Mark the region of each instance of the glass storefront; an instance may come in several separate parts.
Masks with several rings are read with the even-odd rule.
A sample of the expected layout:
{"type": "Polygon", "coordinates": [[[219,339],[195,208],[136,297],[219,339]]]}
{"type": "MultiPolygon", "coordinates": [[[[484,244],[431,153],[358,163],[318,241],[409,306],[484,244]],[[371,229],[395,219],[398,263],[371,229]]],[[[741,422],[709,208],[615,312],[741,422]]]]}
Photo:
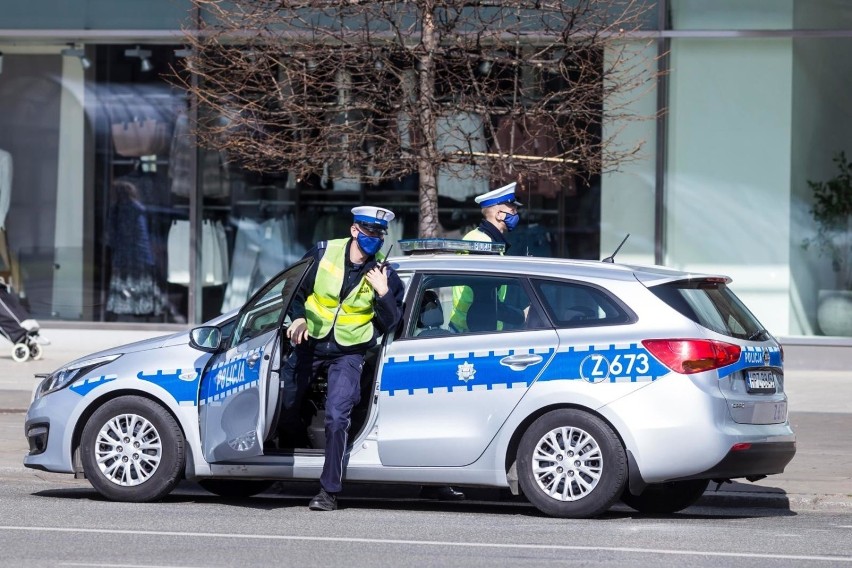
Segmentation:
{"type": "MultiPolygon", "coordinates": [[[[46,25],[16,3],[8,29],[0,33],[0,277],[14,285],[35,319],[167,326],[200,322],[241,305],[262,282],[298,258],[317,241],[347,234],[351,206],[378,203],[398,213],[388,243],[416,236],[418,221],[418,176],[369,186],[331,164],[316,178],[296,179],[285,172],[245,170],[227,154],[195,147],[190,130],[192,103],[169,77],[180,65],[180,26],[186,24],[188,4],[158,2],[135,23],[89,12],[66,25],[46,25]],[[74,33],[46,39],[40,31],[27,40],[25,30],[60,28],[117,30],[74,42],[74,33]]],[[[852,155],[845,125],[852,122],[845,69],[852,63],[852,10],[837,0],[727,1],[670,0],[648,14],[647,29],[665,20],[669,27],[650,43],[640,38],[626,49],[641,51],[652,67],[661,53],[665,78],[640,85],[604,111],[601,136],[624,148],[636,148],[634,159],[602,174],[525,187],[521,227],[509,235],[513,254],[595,259],[610,255],[629,232],[630,236],[617,258],[621,261],[727,274],[735,278],[732,286],[773,333],[784,336],[844,335],[819,321],[821,296],[838,287],[830,258],[802,244],[816,233],[811,182],[825,181],[838,174],[834,158],[842,151],[852,155]],[[632,121],[607,119],[607,111],[616,109],[645,119],[632,121]]],[[[446,182],[439,190],[439,219],[443,235],[456,238],[477,224],[481,214],[471,198],[497,181],[471,178],[464,184],[446,182]]],[[[605,66],[618,57],[607,52],[605,66]]]]}

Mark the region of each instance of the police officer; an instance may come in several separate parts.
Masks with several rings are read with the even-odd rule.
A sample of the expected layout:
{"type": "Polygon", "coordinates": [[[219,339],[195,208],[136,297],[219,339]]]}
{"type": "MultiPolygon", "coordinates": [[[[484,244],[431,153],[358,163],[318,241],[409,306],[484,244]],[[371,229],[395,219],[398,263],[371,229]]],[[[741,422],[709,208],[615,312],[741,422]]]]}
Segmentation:
{"type": "MultiPolygon", "coordinates": [[[[475,200],[482,208],[483,219],[480,225],[466,234],[462,240],[503,243],[507,252],[510,246],[504,234],[515,229],[519,221],[518,209],[522,204],[515,198],[516,181],[476,197],[475,200]]],[[[477,325],[472,321],[468,321],[468,314],[476,298],[483,302],[487,298],[478,298],[470,286],[455,286],[453,292],[453,308],[450,318],[450,327],[457,332],[480,331],[486,328],[501,330],[504,322],[523,323],[523,313],[504,304],[506,289],[505,285],[496,291],[501,320],[478,322],[486,327],[477,330],[477,325]]]]}
{"type": "Polygon", "coordinates": [[[517,227],[519,220],[518,209],[522,204],[515,199],[516,181],[499,188],[475,197],[475,202],[480,205],[482,209],[483,219],[479,226],[464,235],[463,240],[502,243],[506,245],[506,252],[510,246],[503,234],[513,230],[517,227]]]}
{"type": "Polygon", "coordinates": [[[328,511],[337,509],[337,495],[342,489],[342,480],[351,411],[360,399],[360,381],[366,351],[376,343],[377,336],[393,330],[400,320],[404,291],[403,284],[393,269],[381,263],[379,252],[390,221],[394,218],[394,213],[381,207],[361,206],[352,209],[354,219],[350,229],[350,237],[320,242],[304,255],[316,261],[305,277],[299,291],[295,295],[290,314],[292,321],[286,333],[295,348],[288,364],[295,386],[295,393],[285,397],[285,412],[297,412],[311,379],[319,372],[325,372],[328,384],[325,421],[325,456],[323,470],[320,478],[321,490],[309,503],[310,510],[328,511]]]}
{"type": "MultiPolygon", "coordinates": [[[[515,200],[516,183],[514,182],[476,197],[475,200],[482,208],[483,219],[479,226],[466,234],[462,240],[503,243],[508,251],[509,245],[503,234],[512,230],[517,226],[519,219],[517,209],[521,204],[515,200]]],[[[458,332],[470,331],[467,320],[468,311],[474,300],[474,291],[466,286],[455,286],[453,292],[453,309],[451,313],[450,326],[458,332]]],[[[464,493],[449,486],[424,486],[421,491],[421,497],[445,500],[464,500],[464,493]]],[[[501,302],[505,296],[505,286],[498,293],[502,293],[501,302]]],[[[488,292],[481,292],[482,296],[488,292]]]]}

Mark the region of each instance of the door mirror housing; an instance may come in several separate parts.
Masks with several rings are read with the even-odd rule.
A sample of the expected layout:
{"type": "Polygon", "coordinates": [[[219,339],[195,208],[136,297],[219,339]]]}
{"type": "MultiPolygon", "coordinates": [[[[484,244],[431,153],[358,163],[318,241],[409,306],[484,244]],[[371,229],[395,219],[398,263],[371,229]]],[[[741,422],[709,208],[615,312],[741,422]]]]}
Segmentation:
{"type": "Polygon", "coordinates": [[[216,351],[220,348],[222,340],[222,334],[220,328],[213,326],[203,326],[195,328],[190,331],[190,339],[189,343],[192,348],[211,353],[216,351]]]}

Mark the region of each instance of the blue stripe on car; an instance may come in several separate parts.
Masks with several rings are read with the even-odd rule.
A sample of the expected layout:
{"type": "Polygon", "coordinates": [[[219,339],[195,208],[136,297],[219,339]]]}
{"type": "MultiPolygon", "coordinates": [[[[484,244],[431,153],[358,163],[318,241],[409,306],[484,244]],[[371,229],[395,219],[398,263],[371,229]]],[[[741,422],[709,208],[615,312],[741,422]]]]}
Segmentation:
{"type": "MultiPolygon", "coordinates": [[[[496,386],[507,388],[528,388],[541,372],[541,365],[531,365],[523,371],[512,371],[499,362],[507,356],[534,353],[531,348],[499,352],[491,351],[486,353],[458,352],[440,356],[431,355],[420,357],[389,357],[386,361],[382,372],[381,391],[393,396],[397,393],[415,394],[416,389],[430,395],[437,389],[445,389],[449,392],[463,390],[472,391],[476,386],[491,390],[496,386]],[[471,378],[462,379],[463,369],[471,365],[475,372],[471,378]]],[[[546,366],[538,381],[573,380],[584,380],[590,383],[627,383],[651,382],[671,372],[638,344],[622,345],[572,347],[557,351],[550,362],[553,349],[535,353],[541,355],[546,366]]]]}
{"type": "Polygon", "coordinates": [[[737,362],[725,367],[719,369],[719,379],[723,379],[734,373],[747,368],[762,368],[769,367],[782,368],[781,352],[779,347],[758,347],[746,346],[741,349],[740,357],[737,362]],[[769,356],[769,364],[765,365],[763,357],[764,352],[768,352],[769,356]]]}

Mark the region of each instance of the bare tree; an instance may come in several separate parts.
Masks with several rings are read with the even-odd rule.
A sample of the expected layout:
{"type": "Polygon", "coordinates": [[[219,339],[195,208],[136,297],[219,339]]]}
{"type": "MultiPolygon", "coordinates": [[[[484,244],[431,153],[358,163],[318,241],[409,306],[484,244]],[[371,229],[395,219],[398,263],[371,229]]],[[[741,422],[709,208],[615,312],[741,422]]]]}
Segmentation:
{"type": "Polygon", "coordinates": [[[201,15],[199,29],[186,32],[192,53],[186,64],[198,81],[185,81],[203,109],[196,128],[202,143],[235,155],[244,167],[261,170],[285,170],[300,178],[324,173],[331,179],[352,178],[371,183],[419,172],[420,237],[438,234],[437,200],[442,174],[534,183],[537,176],[567,179],[574,175],[599,173],[632,157],[637,148],[623,149],[602,136],[602,118],[616,122],[636,119],[627,112],[631,97],[657,78],[645,59],[627,48],[628,33],[637,29],[647,8],[644,2],[629,0],[414,0],[399,2],[360,0],[193,0],[201,15]]]}

